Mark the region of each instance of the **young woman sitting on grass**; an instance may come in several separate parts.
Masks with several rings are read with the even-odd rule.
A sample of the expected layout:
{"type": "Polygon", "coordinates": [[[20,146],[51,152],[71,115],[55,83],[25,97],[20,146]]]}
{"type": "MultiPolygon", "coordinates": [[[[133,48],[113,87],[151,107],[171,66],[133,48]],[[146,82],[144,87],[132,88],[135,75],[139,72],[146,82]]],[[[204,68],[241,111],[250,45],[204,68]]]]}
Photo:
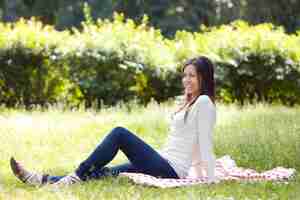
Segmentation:
{"type": "Polygon", "coordinates": [[[184,89],[184,94],[185,100],[181,107],[173,114],[170,126],[170,133],[167,142],[161,151],[156,151],[142,140],[125,128],[117,127],[113,129],[87,158],[78,167],[74,172],[64,176],[55,176],[27,171],[18,161],[11,157],[11,168],[14,174],[22,181],[27,184],[38,186],[48,184],[52,184],[58,186],[68,185],[94,179],[100,179],[107,176],[116,176],[120,173],[125,172],[144,173],[155,177],[168,178],[185,178],[188,174],[189,169],[193,166],[198,178],[207,177],[207,182],[215,182],[215,158],[212,140],[213,131],[216,120],[215,93],[214,68],[212,62],[207,58],[202,56],[187,61],[183,66],[183,73],[182,82],[184,89]],[[120,149],[127,157],[129,162],[124,164],[112,167],[105,166],[113,160],[120,149]]]}

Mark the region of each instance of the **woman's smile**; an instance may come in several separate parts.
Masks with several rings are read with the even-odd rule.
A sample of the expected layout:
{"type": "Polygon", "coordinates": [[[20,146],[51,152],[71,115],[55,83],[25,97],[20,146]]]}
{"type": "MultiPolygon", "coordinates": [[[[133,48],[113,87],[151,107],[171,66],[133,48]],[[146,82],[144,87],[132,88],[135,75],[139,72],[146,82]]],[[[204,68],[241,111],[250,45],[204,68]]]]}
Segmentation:
{"type": "Polygon", "coordinates": [[[185,90],[186,94],[189,94],[193,96],[194,97],[199,95],[200,91],[199,79],[200,77],[198,78],[196,70],[194,66],[193,65],[189,65],[185,67],[183,74],[182,82],[185,90]]]}

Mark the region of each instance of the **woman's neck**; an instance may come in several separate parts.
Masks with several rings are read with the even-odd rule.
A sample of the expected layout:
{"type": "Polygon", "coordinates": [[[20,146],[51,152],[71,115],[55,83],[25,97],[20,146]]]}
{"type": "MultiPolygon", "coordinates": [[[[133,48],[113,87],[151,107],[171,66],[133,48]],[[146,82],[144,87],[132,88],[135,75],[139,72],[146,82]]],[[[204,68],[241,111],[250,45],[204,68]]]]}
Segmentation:
{"type": "Polygon", "coordinates": [[[187,94],[186,97],[184,105],[185,104],[192,104],[193,101],[194,103],[195,99],[197,99],[200,95],[200,93],[196,93],[198,94],[187,94]]]}
{"type": "Polygon", "coordinates": [[[187,110],[192,104],[193,106],[193,104],[197,99],[200,95],[196,96],[193,97],[188,99],[187,97],[184,102],[175,113],[177,113],[183,110],[187,110]]]}

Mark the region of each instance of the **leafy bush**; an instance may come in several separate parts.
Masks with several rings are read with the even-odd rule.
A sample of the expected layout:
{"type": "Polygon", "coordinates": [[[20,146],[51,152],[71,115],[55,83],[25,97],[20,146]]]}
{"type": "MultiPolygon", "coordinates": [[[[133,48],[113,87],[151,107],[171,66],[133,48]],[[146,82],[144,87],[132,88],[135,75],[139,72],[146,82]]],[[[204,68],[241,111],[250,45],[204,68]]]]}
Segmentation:
{"type": "Polygon", "coordinates": [[[282,28],[273,26],[272,24],[264,24],[253,26],[241,21],[237,21],[229,25],[210,28],[203,28],[203,33],[196,33],[178,32],[176,36],[174,46],[180,48],[175,48],[175,53],[180,60],[184,60],[190,55],[204,54],[216,62],[216,76],[219,90],[218,95],[222,100],[230,102],[238,101],[242,104],[246,101],[252,102],[259,101],[274,102],[278,101],[282,103],[291,105],[300,102],[300,39],[299,35],[287,35],[282,28]]]}
{"type": "Polygon", "coordinates": [[[59,32],[55,30],[50,26],[45,26],[34,19],[30,21],[21,20],[14,24],[0,24],[0,61],[1,65],[0,72],[0,102],[9,106],[14,106],[18,104],[25,105],[28,107],[33,104],[46,105],[47,103],[51,103],[61,101],[67,97],[71,83],[67,78],[67,68],[59,59],[60,56],[56,50],[59,44],[69,36],[69,32],[59,32]]]}
{"type": "Polygon", "coordinates": [[[67,49],[67,58],[71,73],[71,79],[79,86],[81,91],[88,106],[94,102],[112,105],[121,100],[126,101],[131,100],[137,97],[139,102],[144,103],[148,102],[153,98],[159,101],[178,94],[178,89],[171,84],[168,86],[169,82],[165,81],[166,77],[176,76],[173,55],[169,50],[163,37],[158,30],[147,26],[147,20],[146,16],[140,25],[136,25],[131,19],[125,20],[123,15],[115,14],[114,21],[104,20],[99,20],[95,23],[83,23],[83,30],[72,29],[74,33],[69,39],[63,48],[67,49]]]}
{"type": "Polygon", "coordinates": [[[33,103],[43,105],[62,101],[68,104],[77,104],[83,100],[88,107],[95,103],[113,105],[120,101],[127,101],[137,98],[139,102],[147,104],[152,98],[161,101],[178,94],[179,89],[168,81],[164,81],[166,77],[178,77],[173,62],[173,58],[164,39],[158,30],[147,26],[147,18],[138,26],[131,20],[125,20],[123,16],[116,14],[113,21],[100,20],[96,23],[84,23],[82,30],[72,29],[72,34],[68,31],[58,32],[50,26],[44,26],[36,20],[26,21],[22,20],[14,24],[1,24],[1,36],[0,57],[1,67],[0,74],[1,102],[9,106],[20,104],[30,107],[33,103]]]}
{"type": "Polygon", "coordinates": [[[278,102],[289,105],[300,104],[300,34],[287,35],[281,27],[276,27],[271,24],[262,24],[253,26],[241,21],[237,21],[229,25],[207,28],[201,26],[201,32],[193,33],[179,30],[173,40],[164,38],[159,31],[148,25],[148,19],[146,15],[140,25],[120,14],[115,14],[113,20],[99,20],[95,22],[88,20],[82,24],[82,28],[65,31],[58,31],[50,26],[45,26],[40,22],[33,19],[27,21],[21,20],[14,24],[0,24],[0,102],[10,106],[21,104],[29,107],[33,104],[45,105],[58,102],[62,102],[69,105],[76,105],[82,102],[89,108],[93,103],[113,105],[121,101],[127,101],[135,99],[140,103],[146,104],[153,99],[160,102],[180,94],[181,90],[180,71],[182,62],[186,59],[200,55],[206,55],[216,63],[217,97],[224,102],[238,102],[242,104],[246,102],[278,102]]]}

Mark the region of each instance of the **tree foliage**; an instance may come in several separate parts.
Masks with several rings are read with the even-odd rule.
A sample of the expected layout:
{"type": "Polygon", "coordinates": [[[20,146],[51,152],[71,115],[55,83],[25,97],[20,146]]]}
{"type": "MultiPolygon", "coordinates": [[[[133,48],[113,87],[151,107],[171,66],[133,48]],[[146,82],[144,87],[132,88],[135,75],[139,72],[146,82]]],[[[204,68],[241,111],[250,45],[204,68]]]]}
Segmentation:
{"type": "Polygon", "coordinates": [[[79,28],[81,22],[84,18],[83,9],[84,3],[88,3],[91,7],[93,19],[106,18],[112,19],[114,11],[124,13],[126,17],[130,18],[136,21],[142,20],[143,16],[146,15],[150,17],[150,24],[160,29],[165,36],[173,36],[177,30],[199,31],[200,25],[211,26],[230,23],[235,20],[240,19],[245,20],[253,24],[265,23],[268,22],[285,27],[288,32],[296,32],[300,25],[300,1],[296,0],[265,0],[263,1],[251,0],[160,0],[103,0],[99,1],[95,0],[53,0],[49,1],[27,0],[0,0],[0,12],[4,21],[14,21],[20,17],[28,18],[31,16],[35,16],[45,23],[54,25],[60,29],[74,26],[79,28]]]}

